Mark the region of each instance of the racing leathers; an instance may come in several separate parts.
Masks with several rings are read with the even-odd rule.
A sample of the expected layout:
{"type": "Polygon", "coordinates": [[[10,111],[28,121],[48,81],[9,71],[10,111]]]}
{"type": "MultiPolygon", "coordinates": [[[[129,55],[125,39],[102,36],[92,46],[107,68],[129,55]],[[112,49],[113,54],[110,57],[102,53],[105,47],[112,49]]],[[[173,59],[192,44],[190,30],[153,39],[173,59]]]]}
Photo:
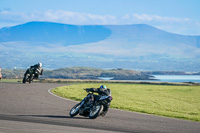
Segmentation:
{"type": "MultiPolygon", "coordinates": [[[[103,96],[111,96],[111,90],[110,89],[96,88],[90,88],[85,90],[89,91],[88,92],[91,91],[91,92],[95,92],[99,94],[100,95],[94,95],[96,94],[91,95],[91,100],[93,104],[96,100],[97,100],[101,98],[103,96]]],[[[105,105],[103,111],[102,116],[105,116],[110,106],[110,103],[109,103],[105,105]]]]}
{"type": "Polygon", "coordinates": [[[35,78],[38,79],[40,74],[41,76],[43,73],[43,68],[41,67],[37,64],[36,64],[32,66],[28,69],[27,70],[25,74],[30,73],[31,78],[33,74],[35,74],[35,78]],[[38,71],[38,73],[35,72],[38,71]]]}

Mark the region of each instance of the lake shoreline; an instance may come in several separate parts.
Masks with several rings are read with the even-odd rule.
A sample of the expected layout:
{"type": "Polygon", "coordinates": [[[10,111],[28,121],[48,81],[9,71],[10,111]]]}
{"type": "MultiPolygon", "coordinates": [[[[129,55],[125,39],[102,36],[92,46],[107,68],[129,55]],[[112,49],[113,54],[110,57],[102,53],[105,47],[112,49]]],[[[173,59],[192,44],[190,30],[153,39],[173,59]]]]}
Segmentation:
{"type": "MultiPolygon", "coordinates": [[[[149,82],[166,82],[181,83],[200,83],[200,75],[152,75],[153,78],[152,79],[144,80],[117,80],[118,81],[134,81],[149,82]]],[[[111,77],[99,77],[99,79],[104,80],[114,80],[116,79],[114,79],[111,77]]]]}

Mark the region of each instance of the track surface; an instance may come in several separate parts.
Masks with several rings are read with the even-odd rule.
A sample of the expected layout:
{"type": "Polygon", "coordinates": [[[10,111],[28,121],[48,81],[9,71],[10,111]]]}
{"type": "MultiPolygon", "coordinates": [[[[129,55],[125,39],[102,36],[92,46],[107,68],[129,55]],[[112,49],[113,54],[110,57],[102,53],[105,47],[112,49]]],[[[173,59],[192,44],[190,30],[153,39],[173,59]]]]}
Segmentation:
{"type": "Polygon", "coordinates": [[[105,117],[99,117],[96,119],[92,120],[85,117],[78,116],[73,118],[69,118],[69,110],[77,103],[72,101],[59,98],[52,95],[48,92],[49,89],[54,88],[60,86],[64,86],[63,84],[41,83],[24,84],[18,83],[0,83],[0,132],[15,132],[19,133],[23,132],[30,133],[40,132],[47,133],[77,132],[94,132],[98,133],[107,132],[120,132],[143,133],[163,133],[196,133],[200,132],[200,123],[196,122],[175,119],[162,117],[143,114],[110,109],[105,117]]]}

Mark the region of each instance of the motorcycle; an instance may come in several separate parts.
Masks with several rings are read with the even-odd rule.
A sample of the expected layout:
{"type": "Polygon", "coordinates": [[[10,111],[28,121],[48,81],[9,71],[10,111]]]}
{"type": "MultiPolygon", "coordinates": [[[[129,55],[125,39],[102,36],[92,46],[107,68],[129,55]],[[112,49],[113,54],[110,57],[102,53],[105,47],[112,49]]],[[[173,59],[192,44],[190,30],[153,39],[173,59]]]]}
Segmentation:
{"type": "Polygon", "coordinates": [[[24,75],[23,81],[21,81],[25,84],[27,82],[31,83],[33,80],[33,79],[37,79],[39,74],[40,74],[40,70],[38,69],[32,70],[34,69],[29,68],[29,70],[28,68],[24,75]]]}
{"type": "Polygon", "coordinates": [[[103,108],[104,110],[106,104],[108,104],[112,101],[112,97],[110,96],[103,96],[98,99],[93,102],[95,103],[92,103],[92,99],[91,97],[93,94],[94,93],[86,90],[88,89],[83,89],[87,91],[85,92],[88,92],[87,96],[79,103],[77,104],[73,107],[72,108],[69,113],[70,116],[73,117],[77,115],[78,114],[82,116],[89,117],[90,119],[94,119],[97,118],[97,117],[102,115],[103,116],[105,115],[103,111],[103,108]]]}

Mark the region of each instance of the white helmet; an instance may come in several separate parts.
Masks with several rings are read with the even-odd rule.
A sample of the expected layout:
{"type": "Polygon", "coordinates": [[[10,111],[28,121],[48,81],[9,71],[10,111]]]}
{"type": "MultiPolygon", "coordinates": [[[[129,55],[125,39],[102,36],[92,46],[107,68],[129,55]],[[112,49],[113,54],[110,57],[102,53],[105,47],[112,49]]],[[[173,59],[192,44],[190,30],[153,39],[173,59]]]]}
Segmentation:
{"type": "Polygon", "coordinates": [[[38,62],[40,63],[38,63],[39,67],[42,67],[42,63],[38,62]]]}

